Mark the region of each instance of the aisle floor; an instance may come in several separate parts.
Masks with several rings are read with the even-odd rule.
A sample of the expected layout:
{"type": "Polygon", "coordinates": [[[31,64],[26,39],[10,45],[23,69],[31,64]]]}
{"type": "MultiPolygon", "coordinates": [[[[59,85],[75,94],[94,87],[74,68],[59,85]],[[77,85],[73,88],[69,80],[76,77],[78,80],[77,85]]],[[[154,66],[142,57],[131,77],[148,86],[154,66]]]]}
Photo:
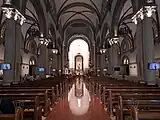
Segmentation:
{"type": "Polygon", "coordinates": [[[59,100],[55,106],[52,111],[48,116],[46,119],[47,120],[110,120],[109,115],[105,110],[104,112],[103,106],[100,102],[100,100],[95,96],[91,96],[91,100],[88,111],[87,113],[81,116],[79,116],[73,115],[69,107],[69,105],[67,97],[59,100]]]}

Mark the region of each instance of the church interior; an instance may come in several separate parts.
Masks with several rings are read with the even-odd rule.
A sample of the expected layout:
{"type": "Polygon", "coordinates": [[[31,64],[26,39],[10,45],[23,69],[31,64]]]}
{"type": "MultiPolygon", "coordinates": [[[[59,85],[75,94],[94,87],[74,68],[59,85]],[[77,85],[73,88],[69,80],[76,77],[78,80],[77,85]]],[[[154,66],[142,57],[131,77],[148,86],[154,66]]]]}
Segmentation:
{"type": "Polygon", "coordinates": [[[0,120],[160,120],[160,0],[0,0],[0,120]]]}

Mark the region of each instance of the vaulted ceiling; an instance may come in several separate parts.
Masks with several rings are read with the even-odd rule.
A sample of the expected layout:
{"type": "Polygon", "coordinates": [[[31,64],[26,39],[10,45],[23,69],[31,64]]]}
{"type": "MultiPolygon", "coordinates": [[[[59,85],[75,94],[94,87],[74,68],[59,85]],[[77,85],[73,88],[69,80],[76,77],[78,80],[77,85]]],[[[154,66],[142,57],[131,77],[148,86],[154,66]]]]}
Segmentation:
{"type": "Polygon", "coordinates": [[[65,28],[68,23],[73,22],[77,20],[79,22],[77,23],[84,22],[84,21],[90,25],[90,27],[95,28],[101,24],[102,22],[103,17],[107,11],[109,7],[105,7],[113,0],[49,0],[49,9],[53,8],[52,9],[52,14],[57,25],[61,25],[62,28],[65,28]]]}
{"type": "MultiPolygon", "coordinates": [[[[123,7],[127,0],[45,0],[47,8],[47,9],[50,13],[55,23],[56,27],[60,34],[62,38],[62,41],[68,41],[70,37],[76,34],[82,34],[89,38],[91,41],[91,43],[95,43],[96,45],[101,47],[101,45],[107,43],[105,39],[106,37],[107,30],[110,29],[109,32],[110,36],[112,36],[112,33],[113,35],[116,28],[119,24],[119,20],[122,10],[123,7]],[[106,19],[108,15],[109,15],[110,19],[106,19]],[[109,23],[111,25],[106,25],[106,23],[108,24],[109,23]],[[105,20],[109,20],[109,22],[107,21],[105,20]]],[[[132,0],[130,1],[131,3],[133,8],[133,12],[136,11],[136,6],[139,2],[136,0],[132,0]]]]}

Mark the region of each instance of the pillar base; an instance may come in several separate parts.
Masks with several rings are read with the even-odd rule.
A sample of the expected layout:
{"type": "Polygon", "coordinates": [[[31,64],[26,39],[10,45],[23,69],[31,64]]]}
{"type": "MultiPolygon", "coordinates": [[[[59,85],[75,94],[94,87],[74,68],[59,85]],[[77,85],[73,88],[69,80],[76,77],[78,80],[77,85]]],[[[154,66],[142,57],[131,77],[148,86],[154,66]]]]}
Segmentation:
{"type": "Polygon", "coordinates": [[[18,84],[20,83],[17,81],[13,81],[12,83],[13,85],[18,84]]]}
{"type": "Polygon", "coordinates": [[[141,84],[146,84],[146,81],[142,80],[139,80],[138,83],[141,84]]]}
{"type": "Polygon", "coordinates": [[[10,86],[11,84],[11,82],[4,82],[3,81],[2,86],[10,86]]]}
{"type": "Polygon", "coordinates": [[[150,81],[148,82],[147,83],[148,86],[153,86],[157,85],[156,81],[150,81]]]}

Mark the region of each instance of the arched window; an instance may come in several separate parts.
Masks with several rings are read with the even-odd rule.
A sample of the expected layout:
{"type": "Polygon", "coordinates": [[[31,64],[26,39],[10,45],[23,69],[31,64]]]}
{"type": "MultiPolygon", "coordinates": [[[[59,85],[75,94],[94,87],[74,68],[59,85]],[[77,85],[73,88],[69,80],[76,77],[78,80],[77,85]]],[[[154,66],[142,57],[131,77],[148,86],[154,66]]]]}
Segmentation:
{"type": "Polygon", "coordinates": [[[123,59],[122,63],[125,65],[129,65],[129,59],[126,55],[123,59]]]}
{"type": "Polygon", "coordinates": [[[33,56],[30,58],[29,65],[36,65],[36,60],[33,56]]]}

